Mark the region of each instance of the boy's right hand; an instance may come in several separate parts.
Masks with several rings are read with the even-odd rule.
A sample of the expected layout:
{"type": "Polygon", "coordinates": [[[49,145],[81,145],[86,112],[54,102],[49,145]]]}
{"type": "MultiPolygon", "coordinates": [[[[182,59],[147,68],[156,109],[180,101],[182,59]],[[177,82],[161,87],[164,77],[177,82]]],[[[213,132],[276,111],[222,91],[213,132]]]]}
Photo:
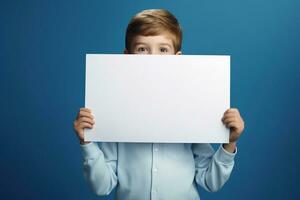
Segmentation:
{"type": "Polygon", "coordinates": [[[91,110],[87,108],[80,108],[80,109],[78,113],[76,118],[73,123],[74,125],[74,129],[80,141],[80,144],[86,144],[91,142],[85,142],[84,139],[84,128],[93,128],[94,123],[95,125],[95,120],[91,110]]]}

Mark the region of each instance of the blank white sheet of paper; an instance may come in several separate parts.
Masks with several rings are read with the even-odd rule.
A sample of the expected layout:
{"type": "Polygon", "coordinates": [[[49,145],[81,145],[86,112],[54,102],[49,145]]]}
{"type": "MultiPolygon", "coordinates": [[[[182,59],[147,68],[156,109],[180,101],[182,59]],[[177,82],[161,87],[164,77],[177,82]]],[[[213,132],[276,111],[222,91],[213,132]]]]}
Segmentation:
{"type": "Polygon", "coordinates": [[[85,107],[91,109],[96,121],[93,129],[84,129],[84,141],[125,142],[178,143],[229,143],[229,129],[225,127],[221,120],[225,111],[230,108],[230,56],[224,55],[151,55],[117,54],[86,54],[86,63],[85,107]]]}

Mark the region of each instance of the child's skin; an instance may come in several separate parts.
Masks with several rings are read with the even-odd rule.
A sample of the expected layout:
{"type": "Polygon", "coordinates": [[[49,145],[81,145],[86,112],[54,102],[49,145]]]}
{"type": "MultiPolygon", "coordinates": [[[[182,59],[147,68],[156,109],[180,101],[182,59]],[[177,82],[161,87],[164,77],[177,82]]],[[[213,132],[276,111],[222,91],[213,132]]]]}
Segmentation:
{"type": "MultiPolygon", "coordinates": [[[[148,54],[171,55],[180,55],[183,53],[180,51],[176,52],[171,38],[170,38],[168,33],[166,33],[156,36],[136,36],[133,40],[132,44],[130,48],[130,51],[126,49],[124,51],[125,54],[148,54]]],[[[228,144],[223,144],[224,149],[229,152],[233,153],[236,147],[236,143],[242,133],[244,129],[244,122],[237,108],[230,108],[224,112],[222,119],[223,124],[228,128],[230,128],[230,139],[228,144]]],[[[74,128],[80,141],[80,144],[86,144],[90,142],[84,142],[84,131],[83,133],[84,128],[92,128],[95,123],[95,119],[93,115],[91,110],[87,108],[80,108],[80,109],[74,122],[74,128]]]]}

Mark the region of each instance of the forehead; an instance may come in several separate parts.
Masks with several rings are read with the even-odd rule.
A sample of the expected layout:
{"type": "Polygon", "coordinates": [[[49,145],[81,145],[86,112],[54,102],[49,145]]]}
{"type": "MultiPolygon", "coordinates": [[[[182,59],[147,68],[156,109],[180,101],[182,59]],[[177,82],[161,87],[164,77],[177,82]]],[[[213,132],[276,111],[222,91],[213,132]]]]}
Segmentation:
{"type": "Polygon", "coordinates": [[[167,34],[161,34],[163,35],[151,36],[145,36],[139,35],[135,37],[134,37],[133,41],[133,45],[135,45],[143,43],[143,44],[156,45],[163,44],[173,46],[172,40],[170,36],[167,34]]]}

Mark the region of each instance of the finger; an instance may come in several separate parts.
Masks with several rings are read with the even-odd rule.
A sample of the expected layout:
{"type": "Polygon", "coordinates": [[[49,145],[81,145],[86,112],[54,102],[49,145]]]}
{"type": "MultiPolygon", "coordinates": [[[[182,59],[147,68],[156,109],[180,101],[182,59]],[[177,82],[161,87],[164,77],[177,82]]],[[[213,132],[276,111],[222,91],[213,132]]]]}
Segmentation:
{"type": "Polygon", "coordinates": [[[238,109],[235,108],[231,108],[229,109],[224,112],[224,114],[229,113],[239,113],[238,109]]]}
{"type": "Polygon", "coordinates": [[[92,124],[92,125],[95,124],[95,120],[87,117],[82,117],[78,119],[79,123],[84,122],[86,122],[92,124]]]}
{"type": "Polygon", "coordinates": [[[85,111],[91,113],[92,112],[91,109],[87,108],[80,108],[80,111],[85,111]]]}
{"type": "Polygon", "coordinates": [[[229,118],[225,118],[222,120],[224,121],[222,122],[227,124],[231,122],[237,122],[237,118],[235,117],[227,117],[229,118]]]}
{"type": "Polygon", "coordinates": [[[227,113],[223,115],[223,118],[232,117],[236,117],[236,113],[227,113]]]}
{"type": "Polygon", "coordinates": [[[240,115],[238,113],[234,112],[230,112],[225,114],[224,114],[223,118],[231,117],[235,117],[240,118],[240,115]]]}
{"type": "Polygon", "coordinates": [[[230,128],[238,128],[239,127],[237,122],[231,122],[227,124],[227,127],[230,128]]]}
{"type": "Polygon", "coordinates": [[[87,117],[93,119],[94,119],[94,118],[93,114],[85,111],[80,111],[78,115],[80,119],[82,117],[87,117]]]}
{"type": "Polygon", "coordinates": [[[86,128],[93,128],[93,125],[90,124],[85,122],[83,122],[79,124],[79,128],[81,129],[86,128]]]}

